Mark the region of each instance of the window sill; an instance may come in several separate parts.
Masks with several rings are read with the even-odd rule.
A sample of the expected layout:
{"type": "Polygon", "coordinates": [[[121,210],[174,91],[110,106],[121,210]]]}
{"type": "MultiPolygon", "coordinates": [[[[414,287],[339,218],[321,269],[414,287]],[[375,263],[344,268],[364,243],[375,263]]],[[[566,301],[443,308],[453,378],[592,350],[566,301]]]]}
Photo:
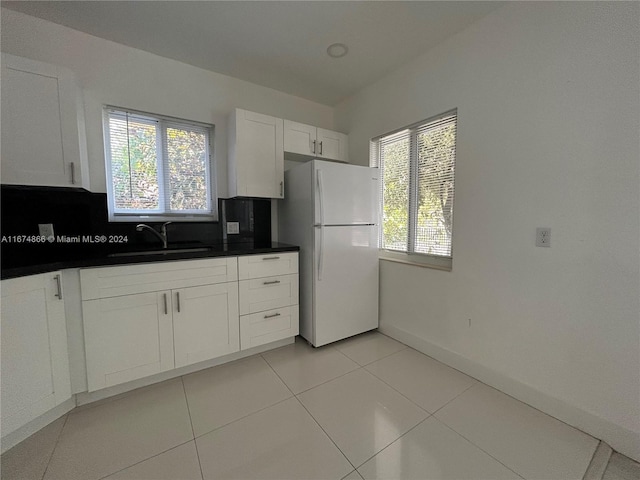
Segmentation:
{"type": "Polygon", "coordinates": [[[401,263],[414,266],[434,269],[442,271],[452,271],[452,259],[450,258],[435,257],[426,255],[409,254],[397,252],[392,252],[384,250],[379,250],[379,260],[401,263]]]}
{"type": "Polygon", "coordinates": [[[179,215],[154,215],[134,214],[130,215],[124,214],[109,214],[108,221],[111,222],[165,222],[169,221],[174,222],[218,222],[218,218],[217,211],[212,215],[195,215],[191,214],[179,215]]]}

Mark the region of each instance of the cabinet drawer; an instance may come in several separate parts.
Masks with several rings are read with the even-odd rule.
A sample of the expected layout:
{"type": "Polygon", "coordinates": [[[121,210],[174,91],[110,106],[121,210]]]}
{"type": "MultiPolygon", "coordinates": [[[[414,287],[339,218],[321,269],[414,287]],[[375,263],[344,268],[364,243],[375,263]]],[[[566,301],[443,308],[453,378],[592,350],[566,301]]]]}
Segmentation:
{"type": "Polygon", "coordinates": [[[292,274],[298,274],[298,252],[288,252],[286,253],[278,253],[259,255],[242,256],[238,258],[238,279],[243,280],[292,274]]]}
{"type": "Polygon", "coordinates": [[[108,267],[84,269],[80,270],[82,296],[82,300],[86,300],[111,297],[201,285],[223,283],[237,280],[237,257],[224,257],[220,258],[203,259],[184,261],[175,261],[108,267]]]}
{"type": "Polygon", "coordinates": [[[297,274],[271,277],[264,277],[259,279],[243,280],[239,281],[240,309],[240,315],[244,315],[286,306],[298,304],[299,287],[297,274]]]}
{"type": "Polygon", "coordinates": [[[295,336],[299,333],[299,314],[298,305],[291,306],[248,315],[240,316],[240,341],[242,350],[261,345],[282,339],[295,336]]]}

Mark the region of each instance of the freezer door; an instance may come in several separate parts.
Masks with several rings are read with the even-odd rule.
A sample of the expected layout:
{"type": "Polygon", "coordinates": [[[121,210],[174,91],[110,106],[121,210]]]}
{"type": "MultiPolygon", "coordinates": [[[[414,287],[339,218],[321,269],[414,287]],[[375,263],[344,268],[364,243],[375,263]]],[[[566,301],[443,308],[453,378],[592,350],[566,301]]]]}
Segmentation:
{"type": "Polygon", "coordinates": [[[311,341],[316,347],[373,329],[378,328],[378,271],[377,226],[331,226],[315,228],[314,289],[314,308],[313,317],[314,337],[311,341]]]}
{"type": "Polygon", "coordinates": [[[323,161],[314,161],[315,207],[315,214],[314,223],[328,225],[369,224],[378,224],[376,198],[378,182],[378,169],[323,161]]]}

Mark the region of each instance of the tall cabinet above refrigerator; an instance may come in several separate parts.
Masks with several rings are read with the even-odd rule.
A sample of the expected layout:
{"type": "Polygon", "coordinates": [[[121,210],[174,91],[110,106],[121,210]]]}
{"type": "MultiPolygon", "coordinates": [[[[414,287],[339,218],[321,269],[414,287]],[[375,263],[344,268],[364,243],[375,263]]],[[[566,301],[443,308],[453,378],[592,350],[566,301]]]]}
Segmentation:
{"type": "Polygon", "coordinates": [[[378,218],[377,209],[378,169],[318,160],[313,160],[285,171],[285,198],[278,201],[278,237],[280,241],[300,245],[300,335],[317,347],[373,329],[378,328],[378,218]]]}

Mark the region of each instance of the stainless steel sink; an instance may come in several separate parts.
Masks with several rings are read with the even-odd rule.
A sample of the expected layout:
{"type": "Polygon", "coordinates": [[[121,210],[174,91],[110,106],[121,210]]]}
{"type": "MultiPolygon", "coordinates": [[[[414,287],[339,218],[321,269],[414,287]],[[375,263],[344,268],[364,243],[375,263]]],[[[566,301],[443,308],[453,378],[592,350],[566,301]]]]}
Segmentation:
{"type": "Polygon", "coordinates": [[[180,253],[186,253],[205,252],[211,249],[204,247],[198,247],[200,248],[166,249],[148,251],[126,252],[122,252],[110,254],[109,253],[108,257],[125,257],[134,256],[157,255],[162,255],[180,253]]]}

